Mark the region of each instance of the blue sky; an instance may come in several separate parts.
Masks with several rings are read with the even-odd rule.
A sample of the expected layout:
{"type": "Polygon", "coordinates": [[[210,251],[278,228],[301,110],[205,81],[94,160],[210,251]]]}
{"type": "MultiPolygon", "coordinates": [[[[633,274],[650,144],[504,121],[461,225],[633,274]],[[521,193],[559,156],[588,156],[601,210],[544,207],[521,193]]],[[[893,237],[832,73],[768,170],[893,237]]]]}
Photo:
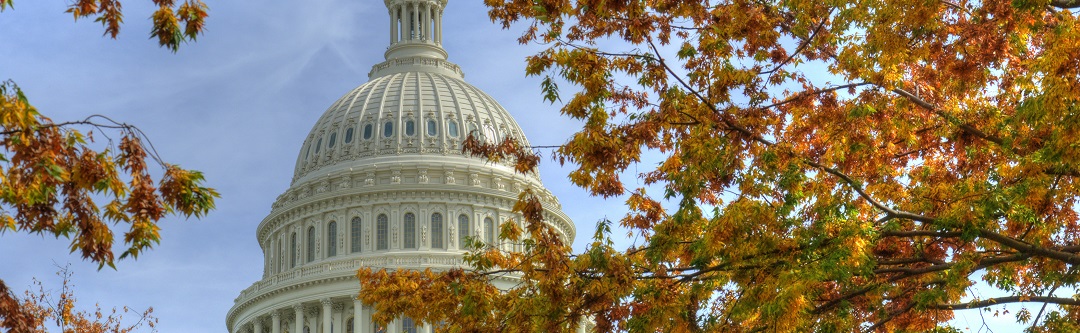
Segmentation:
{"type": "MultiPolygon", "coordinates": [[[[201,220],[172,218],[162,222],[163,242],[140,259],[119,261],[117,270],[100,270],[66,251],[68,241],[6,232],[0,239],[0,275],[15,291],[29,288],[32,276],[44,280],[47,286],[58,286],[55,265],[71,264],[78,298],[85,305],[155,307],[159,332],[225,332],[224,316],[239,292],[261,277],[262,257],[254,236],[255,227],[269,211],[273,199],[288,187],[298,149],[313,123],[334,100],[365,81],[371,65],[381,62],[388,42],[388,18],[382,1],[329,0],[309,1],[206,0],[211,8],[206,33],[174,54],[148,39],[151,1],[125,0],[125,22],[117,41],[102,37],[103,28],[91,20],[74,21],[64,12],[66,0],[17,0],[14,8],[0,14],[0,79],[14,79],[42,113],[60,122],[101,114],[142,128],[165,160],[205,172],[210,185],[222,192],[217,209],[201,220]]],[[[444,13],[444,45],[453,61],[464,69],[467,81],[489,93],[514,115],[533,145],[562,144],[579,124],[558,116],[557,108],[542,101],[538,79],[524,77],[524,58],[538,49],[516,44],[517,30],[503,30],[490,22],[480,1],[452,0],[444,13]]],[[[542,178],[578,226],[577,250],[590,238],[596,221],[605,217],[616,221],[624,212],[621,199],[594,199],[565,180],[569,170],[546,158],[541,167],[542,178]]],[[[956,326],[978,328],[982,321],[974,314],[956,326]]],[[[990,318],[992,328],[1013,321],[990,318]]]]}

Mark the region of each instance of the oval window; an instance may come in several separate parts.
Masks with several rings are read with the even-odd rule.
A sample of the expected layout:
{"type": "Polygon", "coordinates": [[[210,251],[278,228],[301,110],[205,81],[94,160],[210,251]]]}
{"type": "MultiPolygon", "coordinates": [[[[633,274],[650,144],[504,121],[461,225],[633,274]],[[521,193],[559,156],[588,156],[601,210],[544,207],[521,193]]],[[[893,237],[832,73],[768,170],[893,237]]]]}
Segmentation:
{"type": "Polygon", "coordinates": [[[384,125],[384,129],[383,131],[384,137],[391,137],[393,134],[393,123],[388,121],[384,125]]]}
{"type": "Polygon", "coordinates": [[[448,124],[448,132],[449,136],[454,137],[458,137],[458,127],[455,121],[449,119],[448,124]]]}
{"type": "Polygon", "coordinates": [[[415,134],[415,122],[412,120],[407,120],[405,124],[405,135],[410,136],[416,135],[415,134]]]}
{"type": "Polygon", "coordinates": [[[351,143],[353,137],[354,129],[350,127],[350,128],[347,129],[345,136],[345,142],[346,144],[351,143]]]}
{"type": "Polygon", "coordinates": [[[320,151],[322,140],[320,137],[317,141],[315,148],[315,152],[317,155],[320,151]]]}
{"type": "Polygon", "coordinates": [[[363,133],[363,138],[366,139],[364,140],[371,139],[373,130],[373,125],[369,123],[365,125],[363,133]]]}
{"type": "Polygon", "coordinates": [[[332,133],[329,139],[328,146],[328,148],[332,148],[335,146],[336,140],[336,132],[334,133],[332,133]]]}
{"type": "Polygon", "coordinates": [[[433,120],[428,120],[427,125],[427,135],[431,136],[435,136],[437,133],[437,123],[433,120]]]}
{"type": "Polygon", "coordinates": [[[469,135],[478,137],[479,138],[482,134],[477,131],[477,128],[475,124],[471,123],[469,124],[468,125],[468,131],[466,134],[468,137],[469,135]]]}

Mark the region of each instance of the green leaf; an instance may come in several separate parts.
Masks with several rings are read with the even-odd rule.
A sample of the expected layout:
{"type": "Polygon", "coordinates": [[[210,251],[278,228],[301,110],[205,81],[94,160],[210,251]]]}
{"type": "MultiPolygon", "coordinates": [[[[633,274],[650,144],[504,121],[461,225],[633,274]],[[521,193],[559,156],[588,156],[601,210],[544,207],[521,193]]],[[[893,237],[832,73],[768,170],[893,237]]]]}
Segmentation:
{"type": "Polygon", "coordinates": [[[552,80],[550,76],[545,76],[544,80],[541,83],[541,88],[544,95],[544,100],[548,101],[549,103],[553,104],[557,101],[560,101],[558,90],[558,86],[552,80]]]}

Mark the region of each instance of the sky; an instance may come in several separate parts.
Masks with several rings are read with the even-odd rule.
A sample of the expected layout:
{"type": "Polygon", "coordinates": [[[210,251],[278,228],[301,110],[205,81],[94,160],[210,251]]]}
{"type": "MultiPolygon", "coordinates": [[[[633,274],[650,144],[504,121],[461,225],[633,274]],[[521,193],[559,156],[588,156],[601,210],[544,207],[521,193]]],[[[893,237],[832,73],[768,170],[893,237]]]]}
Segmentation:
{"type": "MultiPolygon", "coordinates": [[[[225,316],[239,292],[261,277],[262,257],[255,239],[255,227],[269,212],[272,201],[288,187],[301,143],[317,119],[337,99],[365,81],[371,66],[382,61],[388,41],[388,16],[383,1],[329,0],[303,1],[259,0],[205,0],[211,9],[205,34],[173,53],[149,39],[151,0],[125,0],[125,22],[116,41],[102,36],[102,26],[90,20],[73,21],[64,11],[68,0],[18,0],[0,16],[0,80],[13,79],[41,112],[56,122],[78,120],[97,113],[141,128],[165,161],[205,172],[208,184],[222,193],[215,210],[201,220],[170,217],[162,222],[162,243],[136,260],[119,261],[116,269],[100,269],[67,252],[68,240],[6,232],[0,236],[0,276],[13,290],[28,290],[34,277],[55,288],[57,266],[71,265],[76,294],[83,306],[129,306],[138,310],[153,306],[159,332],[226,332],[225,316]]],[[[449,60],[461,66],[467,82],[487,92],[511,112],[533,145],[555,145],[563,143],[580,124],[557,115],[559,107],[542,101],[538,79],[524,75],[524,58],[539,49],[516,44],[519,29],[503,30],[489,20],[481,1],[451,0],[444,13],[444,48],[450,53],[449,60]]],[[[566,180],[570,169],[545,158],[539,171],[546,186],[556,195],[579,230],[574,249],[582,249],[601,218],[619,219],[625,210],[621,199],[595,199],[566,180]]],[[[978,328],[983,323],[976,313],[956,326],[978,328]]],[[[994,328],[1009,322],[987,317],[994,328]]]]}

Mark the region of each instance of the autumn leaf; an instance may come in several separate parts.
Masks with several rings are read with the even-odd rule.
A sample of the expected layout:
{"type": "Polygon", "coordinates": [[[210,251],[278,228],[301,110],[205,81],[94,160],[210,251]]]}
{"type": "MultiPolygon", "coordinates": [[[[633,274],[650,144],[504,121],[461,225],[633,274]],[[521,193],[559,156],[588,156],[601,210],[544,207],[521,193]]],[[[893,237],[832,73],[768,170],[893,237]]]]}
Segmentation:
{"type": "MultiPolygon", "coordinates": [[[[491,20],[505,28],[524,27],[519,41],[542,49],[526,59],[523,75],[539,76],[542,100],[560,106],[560,113],[582,124],[554,153],[557,161],[575,167],[568,179],[591,194],[627,203],[618,227],[637,238],[628,248],[615,248],[608,223],[598,223],[594,241],[579,253],[571,253],[566,240],[552,235],[539,215],[524,218],[523,234],[504,226],[503,241],[526,239],[533,243],[517,251],[475,249],[464,257],[473,269],[420,276],[395,271],[377,279],[361,273],[361,299],[367,302],[413,302],[414,288],[392,282],[400,275],[420,284],[453,277],[455,287],[423,296],[448,301],[420,321],[448,319],[470,329],[448,328],[450,332],[483,331],[545,332],[571,330],[583,324],[595,332],[918,331],[948,332],[953,310],[996,307],[1022,301],[1058,305],[1037,316],[1016,312],[1036,332],[1072,331],[1080,320],[1080,302],[1053,286],[1077,288],[1080,258],[1080,221],[1076,210],[1080,187],[1080,31],[1073,1],[782,1],[557,1],[485,0],[491,20]],[[964,303],[975,283],[986,284],[1003,296],[964,303]],[[482,294],[484,311],[462,311],[457,294],[482,294]],[[489,280],[500,273],[520,281],[512,287],[492,291],[489,280]],[[656,166],[639,164],[646,153],[663,158],[656,166]],[[395,288],[405,300],[391,300],[383,288],[395,288]],[[626,181],[647,184],[643,189],[627,189],[626,181]]],[[[519,172],[529,172],[531,147],[472,140],[463,145],[466,152],[493,160],[518,162],[519,172]]],[[[521,197],[519,214],[537,211],[521,197]]],[[[378,308],[388,318],[404,313],[395,308],[378,308]]]]}

